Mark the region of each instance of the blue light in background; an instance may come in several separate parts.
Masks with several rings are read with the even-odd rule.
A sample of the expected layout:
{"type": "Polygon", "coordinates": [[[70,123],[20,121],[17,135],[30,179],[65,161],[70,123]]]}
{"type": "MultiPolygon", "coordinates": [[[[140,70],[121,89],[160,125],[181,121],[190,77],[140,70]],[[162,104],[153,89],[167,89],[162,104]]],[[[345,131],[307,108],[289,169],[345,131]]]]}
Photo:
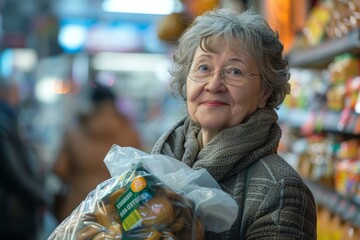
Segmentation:
{"type": "Polygon", "coordinates": [[[156,27],[155,23],[143,23],[123,21],[111,21],[107,22],[91,20],[75,20],[67,19],[61,21],[58,42],[65,52],[71,53],[88,52],[139,52],[162,53],[166,52],[168,46],[157,38],[156,31],[156,27]]]}
{"type": "Polygon", "coordinates": [[[83,49],[86,42],[87,37],[89,28],[97,22],[94,20],[82,20],[68,19],[64,19],[60,21],[60,28],[59,32],[58,41],[60,45],[64,50],[66,52],[75,53],[79,52],[83,49]]]}
{"type": "Polygon", "coordinates": [[[12,73],[13,67],[13,51],[10,49],[5,49],[0,56],[0,63],[1,75],[6,78],[10,77],[12,73]]]}

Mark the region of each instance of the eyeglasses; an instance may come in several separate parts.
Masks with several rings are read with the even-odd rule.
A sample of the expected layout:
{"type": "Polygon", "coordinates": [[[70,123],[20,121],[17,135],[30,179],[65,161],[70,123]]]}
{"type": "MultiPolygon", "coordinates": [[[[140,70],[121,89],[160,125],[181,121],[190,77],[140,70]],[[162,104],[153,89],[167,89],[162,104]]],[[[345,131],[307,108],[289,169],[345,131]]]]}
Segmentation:
{"type": "Polygon", "coordinates": [[[251,79],[252,77],[257,76],[261,76],[261,74],[247,73],[243,71],[238,68],[230,66],[226,67],[225,67],[220,71],[213,71],[211,66],[204,64],[200,64],[197,66],[189,66],[190,69],[189,74],[189,78],[192,80],[196,82],[203,83],[207,82],[216,72],[220,72],[221,76],[225,83],[226,83],[233,86],[240,86],[243,82],[245,80],[251,79]]]}

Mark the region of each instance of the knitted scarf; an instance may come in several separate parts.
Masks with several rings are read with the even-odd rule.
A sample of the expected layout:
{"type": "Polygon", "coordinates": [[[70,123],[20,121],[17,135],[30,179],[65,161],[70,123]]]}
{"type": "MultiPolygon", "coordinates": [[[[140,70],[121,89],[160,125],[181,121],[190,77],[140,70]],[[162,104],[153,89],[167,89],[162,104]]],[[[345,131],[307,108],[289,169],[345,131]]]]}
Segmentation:
{"type": "Polygon", "coordinates": [[[160,137],[154,146],[152,154],[163,154],[177,159],[182,161],[194,169],[204,168],[217,180],[223,180],[234,175],[250,165],[262,157],[270,154],[276,152],[281,134],[281,129],[277,123],[278,117],[274,109],[259,109],[244,122],[236,126],[222,130],[205,146],[201,148],[201,130],[200,126],[196,124],[187,116],[182,119],[160,137]]]}

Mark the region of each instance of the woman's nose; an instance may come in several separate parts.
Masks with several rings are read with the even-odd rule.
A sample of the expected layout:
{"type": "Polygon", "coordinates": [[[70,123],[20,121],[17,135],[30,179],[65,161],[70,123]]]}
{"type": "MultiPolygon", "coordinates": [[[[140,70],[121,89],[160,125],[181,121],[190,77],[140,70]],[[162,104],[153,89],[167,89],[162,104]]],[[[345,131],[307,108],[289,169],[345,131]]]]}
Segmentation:
{"type": "Polygon", "coordinates": [[[222,71],[215,71],[210,77],[206,85],[206,88],[209,90],[221,90],[225,88],[225,84],[223,75],[222,71]]]}

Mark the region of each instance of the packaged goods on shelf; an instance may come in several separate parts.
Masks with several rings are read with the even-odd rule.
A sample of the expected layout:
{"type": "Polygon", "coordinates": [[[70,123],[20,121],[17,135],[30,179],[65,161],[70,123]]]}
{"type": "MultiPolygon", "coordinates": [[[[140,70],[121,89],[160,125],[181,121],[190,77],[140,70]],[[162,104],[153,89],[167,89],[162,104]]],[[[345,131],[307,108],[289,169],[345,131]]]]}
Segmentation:
{"type": "Polygon", "coordinates": [[[298,82],[292,86],[292,92],[279,113],[281,123],[289,128],[296,128],[298,133],[298,140],[292,139],[291,144],[300,141],[306,144],[306,150],[296,153],[289,146],[281,148],[291,151],[289,155],[298,154],[298,170],[312,190],[318,205],[318,239],[360,239],[360,134],[360,28],[360,1],[324,0],[319,2],[310,10],[308,19],[303,30],[305,42],[304,46],[295,46],[287,56],[291,69],[295,74],[292,79],[298,82]],[[307,99],[301,99],[306,91],[311,91],[317,79],[309,81],[307,76],[298,74],[298,69],[322,72],[320,83],[323,87],[323,91],[316,91],[307,95],[307,99]],[[298,119],[297,124],[293,124],[293,115],[298,119]],[[308,83],[300,86],[301,81],[308,83]],[[307,101],[307,105],[301,104],[307,101]],[[311,88],[307,90],[301,88],[311,88]]]}
{"type": "Polygon", "coordinates": [[[359,66],[360,60],[356,55],[347,53],[342,53],[344,54],[337,55],[332,63],[330,63],[328,67],[329,73],[329,84],[330,82],[329,88],[327,92],[327,105],[329,109],[335,111],[339,111],[343,110],[346,106],[347,96],[347,88],[348,82],[351,82],[354,77],[360,75],[360,71],[359,66]]]}
{"type": "Polygon", "coordinates": [[[325,41],[330,39],[334,39],[342,37],[346,35],[350,32],[359,28],[360,26],[360,3],[356,1],[328,0],[322,0],[317,3],[310,11],[305,25],[303,29],[303,33],[308,46],[315,46],[325,41]]]}

